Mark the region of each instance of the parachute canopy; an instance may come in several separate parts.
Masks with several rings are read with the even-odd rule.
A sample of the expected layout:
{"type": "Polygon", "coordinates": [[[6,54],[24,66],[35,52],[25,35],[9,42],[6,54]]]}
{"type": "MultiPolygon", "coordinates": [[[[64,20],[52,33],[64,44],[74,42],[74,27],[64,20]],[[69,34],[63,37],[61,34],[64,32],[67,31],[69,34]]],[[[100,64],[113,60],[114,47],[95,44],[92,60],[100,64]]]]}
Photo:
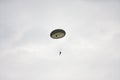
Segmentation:
{"type": "Polygon", "coordinates": [[[66,32],[64,30],[60,29],[56,29],[54,30],[50,33],[50,37],[54,39],[58,39],[63,38],[66,34],[66,32]]]}

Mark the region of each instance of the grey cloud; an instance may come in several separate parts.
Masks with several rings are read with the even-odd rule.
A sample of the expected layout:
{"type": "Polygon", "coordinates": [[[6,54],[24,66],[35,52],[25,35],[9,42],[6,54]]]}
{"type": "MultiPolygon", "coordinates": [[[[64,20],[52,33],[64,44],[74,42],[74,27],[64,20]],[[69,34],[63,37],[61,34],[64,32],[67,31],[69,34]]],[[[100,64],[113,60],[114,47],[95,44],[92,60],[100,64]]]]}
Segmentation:
{"type": "Polygon", "coordinates": [[[0,49],[0,79],[3,80],[19,80],[23,79],[36,80],[41,80],[39,79],[46,80],[50,79],[53,80],[78,80],[82,79],[87,80],[119,80],[120,68],[119,70],[120,64],[120,52],[119,48],[120,40],[120,30],[119,26],[120,26],[119,14],[120,10],[119,7],[120,1],[112,1],[104,0],[106,1],[94,0],[86,1],[72,0],[64,0],[66,1],[61,0],[55,1],[44,0],[27,1],[29,0],[19,1],[15,0],[9,1],[1,1],[0,6],[0,49]],[[57,40],[51,39],[49,35],[52,30],[57,28],[61,28],[65,30],[67,34],[63,39],[57,40]],[[61,56],[58,55],[59,51],[63,51],[61,56]]]}

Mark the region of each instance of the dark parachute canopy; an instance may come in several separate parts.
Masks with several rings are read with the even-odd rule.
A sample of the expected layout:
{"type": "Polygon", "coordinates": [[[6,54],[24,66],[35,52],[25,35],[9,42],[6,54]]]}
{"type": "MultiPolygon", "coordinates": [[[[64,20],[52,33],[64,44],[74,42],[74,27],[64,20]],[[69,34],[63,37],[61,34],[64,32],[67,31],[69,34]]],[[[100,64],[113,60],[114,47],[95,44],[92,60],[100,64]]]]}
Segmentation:
{"type": "Polygon", "coordinates": [[[60,29],[56,29],[54,30],[50,33],[50,37],[54,39],[58,39],[63,38],[66,34],[66,32],[64,30],[60,29]]]}

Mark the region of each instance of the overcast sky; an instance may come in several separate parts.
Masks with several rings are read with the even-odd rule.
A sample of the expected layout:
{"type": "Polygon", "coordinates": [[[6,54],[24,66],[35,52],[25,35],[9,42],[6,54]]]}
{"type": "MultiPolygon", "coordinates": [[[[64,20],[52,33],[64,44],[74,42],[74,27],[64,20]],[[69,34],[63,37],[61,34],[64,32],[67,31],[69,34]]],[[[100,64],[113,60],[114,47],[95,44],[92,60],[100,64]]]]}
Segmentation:
{"type": "Polygon", "coordinates": [[[0,80],[120,80],[120,0],[0,0],[0,80]],[[50,32],[55,29],[60,29],[58,28],[66,30],[66,35],[64,38],[57,40],[50,38],[50,32]],[[63,55],[59,56],[59,51],[61,51],[63,55]]]}

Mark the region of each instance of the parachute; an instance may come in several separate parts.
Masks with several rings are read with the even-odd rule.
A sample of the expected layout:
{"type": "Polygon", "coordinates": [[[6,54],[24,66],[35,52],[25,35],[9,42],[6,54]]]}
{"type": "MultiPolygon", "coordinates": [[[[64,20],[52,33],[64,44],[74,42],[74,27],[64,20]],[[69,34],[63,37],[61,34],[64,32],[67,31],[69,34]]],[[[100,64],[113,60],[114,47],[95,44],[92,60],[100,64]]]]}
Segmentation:
{"type": "MultiPolygon", "coordinates": [[[[50,37],[53,39],[58,39],[63,38],[66,34],[66,32],[62,29],[57,29],[53,30],[50,34],[50,37]]],[[[59,52],[59,56],[60,56],[62,52],[61,53],[61,49],[59,52]]]]}
{"type": "Polygon", "coordinates": [[[63,38],[66,34],[66,32],[64,30],[60,29],[56,29],[54,30],[50,33],[50,37],[54,39],[58,39],[63,38]]]}

